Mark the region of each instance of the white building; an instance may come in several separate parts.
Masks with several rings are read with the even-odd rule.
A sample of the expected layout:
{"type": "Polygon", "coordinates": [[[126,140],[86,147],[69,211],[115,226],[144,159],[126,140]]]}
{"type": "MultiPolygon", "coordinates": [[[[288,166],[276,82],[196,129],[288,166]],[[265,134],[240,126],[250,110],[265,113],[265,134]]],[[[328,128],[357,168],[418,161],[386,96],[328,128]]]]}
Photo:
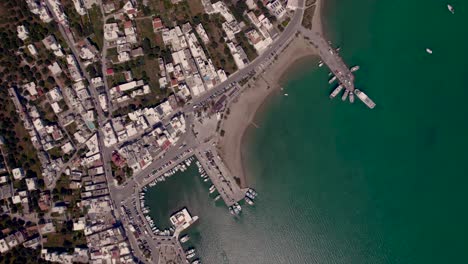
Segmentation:
{"type": "Polygon", "coordinates": [[[119,30],[118,25],[119,24],[115,23],[104,24],[104,39],[107,41],[116,41],[119,36],[119,30]]]}
{"type": "Polygon", "coordinates": [[[204,28],[203,29],[203,25],[201,23],[197,25],[196,28],[195,27],[197,33],[203,42],[204,44],[208,44],[210,41],[210,40],[204,28]]]}
{"type": "Polygon", "coordinates": [[[28,45],[27,46],[27,47],[29,51],[32,56],[36,56],[38,53],[34,45],[35,44],[30,44],[28,45]]]}
{"type": "Polygon", "coordinates": [[[65,144],[61,146],[61,149],[64,154],[68,154],[75,150],[75,149],[71,143],[69,142],[65,143],[65,144]]]}
{"type": "Polygon", "coordinates": [[[36,88],[36,84],[33,82],[29,82],[31,83],[28,83],[24,85],[23,84],[23,88],[24,88],[28,91],[31,96],[35,96],[38,95],[38,92],[36,88]]]}
{"type": "Polygon", "coordinates": [[[20,180],[25,177],[25,174],[23,169],[21,168],[16,168],[12,170],[13,176],[14,179],[16,180],[20,180]]]}
{"type": "Polygon", "coordinates": [[[57,102],[53,102],[52,104],[51,102],[51,107],[54,113],[57,114],[63,111],[63,110],[57,102]]]}
{"type": "Polygon", "coordinates": [[[21,25],[17,27],[17,34],[18,38],[19,38],[23,41],[24,41],[29,38],[29,33],[25,27],[24,25],[21,25]]]}
{"type": "Polygon", "coordinates": [[[272,1],[271,1],[266,5],[270,12],[274,15],[279,19],[283,17],[286,13],[286,9],[283,6],[279,0],[274,0],[272,1]]]}
{"type": "Polygon", "coordinates": [[[62,70],[58,63],[56,62],[55,62],[51,65],[47,66],[50,71],[51,71],[52,75],[56,76],[57,75],[61,73],[62,71],[62,70]]]}
{"type": "Polygon", "coordinates": [[[37,189],[37,179],[35,178],[27,178],[26,181],[26,183],[28,191],[32,191],[37,189]]]}
{"type": "Polygon", "coordinates": [[[87,13],[85,8],[84,7],[82,2],[80,1],[82,0],[72,0],[74,4],[74,7],[78,14],[82,16],[86,15],[87,13]]]}

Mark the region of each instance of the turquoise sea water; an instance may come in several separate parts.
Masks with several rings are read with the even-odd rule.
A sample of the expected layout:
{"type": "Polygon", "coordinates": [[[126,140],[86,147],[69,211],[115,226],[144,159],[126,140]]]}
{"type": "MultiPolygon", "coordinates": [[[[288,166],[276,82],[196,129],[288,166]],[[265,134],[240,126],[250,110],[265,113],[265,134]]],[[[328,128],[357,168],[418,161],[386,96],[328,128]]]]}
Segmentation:
{"type": "Polygon", "coordinates": [[[214,204],[208,193],[208,187],[198,178],[196,168],[177,175],[164,184],[151,189],[148,195],[155,219],[168,218],[172,212],[184,206],[202,219],[193,230],[192,241],[204,263],[347,263],[468,263],[468,124],[467,120],[468,80],[468,50],[468,1],[450,0],[457,13],[450,15],[444,1],[362,0],[327,0],[324,11],[327,36],[337,45],[342,47],[341,52],[348,64],[362,66],[356,74],[357,86],[367,93],[378,105],[371,111],[357,100],[353,106],[338,99],[331,101],[327,97],[333,88],[327,83],[327,68],[316,69],[315,65],[290,78],[285,88],[290,96],[274,98],[255,122],[261,127],[252,131],[244,150],[249,172],[248,183],[261,194],[254,207],[244,206],[243,217],[234,220],[223,206],[214,204]],[[429,47],[435,52],[431,56],[424,51],[429,47]]]}

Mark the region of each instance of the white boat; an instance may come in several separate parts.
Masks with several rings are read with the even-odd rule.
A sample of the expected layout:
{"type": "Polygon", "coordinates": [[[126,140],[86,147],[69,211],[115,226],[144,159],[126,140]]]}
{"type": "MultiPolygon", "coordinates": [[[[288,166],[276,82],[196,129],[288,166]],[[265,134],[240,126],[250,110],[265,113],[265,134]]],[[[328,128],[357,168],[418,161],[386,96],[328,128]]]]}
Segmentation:
{"type": "Polygon", "coordinates": [[[337,88],[336,87],[330,95],[330,99],[332,99],[338,95],[342,90],[344,87],[344,86],[340,84],[337,88]]]}
{"type": "Polygon", "coordinates": [[[447,7],[449,11],[450,11],[453,15],[455,11],[454,10],[453,5],[452,7],[449,3],[447,6],[447,7]]]}
{"type": "Polygon", "coordinates": [[[189,241],[190,237],[187,235],[184,236],[180,238],[180,242],[184,243],[188,241],[189,241]]]}
{"type": "Polygon", "coordinates": [[[244,198],[246,202],[250,205],[254,205],[254,202],[248,197],[246,197],[244,198]]]}
{"type": "Polygon", "coordinates": [[[320,67],[322,67],[324,63],[321,61],[320,61],[318,65],[320,67]]]}
{"type": "Polygon", "coordinates": [[[212,185],[209,189],[209,193],[213,193],[216,189],[214,185],[212,185]]]}
{"type": "Polygon", "coordinates": [[[284,96],[288,96],[287,92],[286,94],[285,92],[284,96]]]}
{"type": "Polygon", "coordinates": [[[234,210],[236,214],[239,214],[242,210],[241,206],[237,203],[234,205],[234,210]]]}
{"type": "Polygon", "coordinates": [[[347,98],[349,93],[349,90],[346,90],[343,95],[342,97],[342,101],[346,101],[347,98]]]}
{"type": "Polygon", "coordinates": [[[349,97],[350,103],[354,103],[354,93],[352,92],[350,92],[349,97]]]}
{"type": "Polygon", "coordinates": [[[194,264],[200,264],[202,263],[198,260],[195,260],[191,263],[194,264]]]}
{"type": "Polygon", "coordinates": [[[355,66],[351,68],[350,71],[353,72],[354,72],[360,69],[360,66],[355,66]]]}
{"type": "Polygon", "coordinates": [[[333,83],[336,79],[338,77],[334,76],[329,80],[329,84],[333,83]]]}
{"type": "Polygon", "coordinates": [[[376,104],[363,92],[358,89],[355,89],[355,92],[359,99],[363,102],[371,109],[373,109],[374,108],[376,104]]]}
{"type": "Polygon", "coordinates": [[[192,254],[196,253],[195,252],[195,249],[191,248],[193,249],[189,249],[186,253],[187,255],[192,254]]]}
{"type": "Polygon", "coordinates": [[[427,48],[426,47],[426,51],[428,54],[432,54],[433,52],[431,49],[427,48]]]}
{"type": "Polygon", "coordinates": [[[195,253],[192,253],[187,255],[187,259],[191,259],[191,258],[195,257],[195,253]]]}
{"type": "Polygon", "coordinates": [[[249,188],[246,193],[247,194],[252,195],[248,197],[251,197],[249,198],[254,197],[254,198],[258,195],[257,192],[254,191],[256,190],[254,190],[250,188],[249,188]]]}

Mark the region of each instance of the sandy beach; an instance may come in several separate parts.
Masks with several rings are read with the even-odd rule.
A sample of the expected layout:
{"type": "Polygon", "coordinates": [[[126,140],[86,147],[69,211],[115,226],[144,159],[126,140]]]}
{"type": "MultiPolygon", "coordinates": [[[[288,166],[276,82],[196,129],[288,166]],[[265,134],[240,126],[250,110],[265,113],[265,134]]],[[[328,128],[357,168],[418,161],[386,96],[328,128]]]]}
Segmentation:
{"type": "MultiPolygon", "coordinates": [[[[304,59],[310,58],[317,55],[317,51],[300,35],[296,35],[295,37],[271,65],[267,67],[259,77],[245,85],[243,92],[226,107],[229,108],[229,114],[220,127],[225,131],[224,137],[220,137],[218,144],[219,151],[223,159],[234,176],[240,180],[241,187],[246,187],[248,184],[246,177],[246,172],[242,160],[242,145],[247,131],[251,126],[256,127],[254,119],[262,105],[267,103],[269,97],[279,94],[281,82],[287,79],[292,69],[295,69],[298,62],[304,62],[304,59]]],[[[320,9],[320,0],[316,1],[315,13],[312,22],[314,30],[321,30],[320,9]]]]}

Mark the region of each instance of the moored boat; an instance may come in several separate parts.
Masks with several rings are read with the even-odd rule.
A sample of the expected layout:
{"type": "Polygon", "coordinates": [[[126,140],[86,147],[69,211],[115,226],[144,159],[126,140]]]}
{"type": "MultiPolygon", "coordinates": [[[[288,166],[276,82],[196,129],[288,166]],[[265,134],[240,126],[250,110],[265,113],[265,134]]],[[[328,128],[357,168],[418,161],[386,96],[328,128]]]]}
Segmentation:
{"type": "Polygon", "coordinates": [[[363,102],[371,109],[373,109],[374,108],[376,104],[363,92],[358,89],[355,89],[355,92],[359,99],[363,102]]]}
{"type": "Polygon", "coordinates": [[[254,205],[254,202],[248,197],[246,197],[244,198],[247,203],[247,204],[252,205],[254,205]]]}
{"type": "Polygon", "coordinates": [[[336,87],[330,95],[330,99],[332,99],[338,95],[342,90],[344,86],[341,83],[337,88],[336,87]]]}
{"type": "Polygon", "coordinates": [[[346,101],[347,98],[349,93],[349,90],[346,90],[343,95],[342,97],[342,101],[346,101]]]}
{"type": "Polygon", "coordinates": [[[213,193],[216,189],[214,185],[211,185],[210,189],[209,187],[209,193],[213,193]]]}
{"type": "Polygon", "coordinates": [[[354,92],[351,91],[349,95],[349,97],[350,103],[354,103],[354,92]]]}
{"type": "Polygon", "coordinates": [[[352,67],[350,71],[353,72],[354,72],[360,69],[360,66],[357,65],[357,66],[352,67]]]}
{"type": "Polygon", "coordinates": [[[188,235],[185,235],[180,238],[180,242],[183,243],[187,242],[190,238],[188,235]]]}

